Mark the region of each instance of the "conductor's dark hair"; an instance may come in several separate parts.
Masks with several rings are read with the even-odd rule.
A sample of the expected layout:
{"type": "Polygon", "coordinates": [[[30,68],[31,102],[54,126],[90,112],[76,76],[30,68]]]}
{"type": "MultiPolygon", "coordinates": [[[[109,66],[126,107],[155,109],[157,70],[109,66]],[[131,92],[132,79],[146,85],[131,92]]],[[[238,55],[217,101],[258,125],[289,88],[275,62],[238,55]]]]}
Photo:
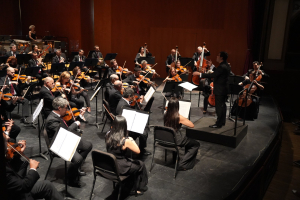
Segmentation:
{"type": "Polygon", "coordinates": [[[180,118],[179,113],[179,102],[177,98],[173,97],[169,100],[169,101],[167,110],[164,116],[164,122],[165,126],[170,127],[176,130],[180,129],[180,125],[179,122],[180,118]]]}
{"type": "Polygon", "coordinates": [[[254,61],[253,64],[259,64],[259,62],[258,61],[254,61]]]}
{"type": "Polygon", "coordinates": [[[123,94],[123,97],[126,98],[130,97],[134,95],[134,90],[131,88],[126,88],[123,94]]]}
{"type": "Polygon", "coordinates": [[[227,61],[228,57],[228,56],[227,52],[223,51],[220,52],[220,57],[222,57],[223,61],[227,61]]]}
{"type": "Polygon", "coordinates": [[[119,146],[121,142],[124,137],[128,137],[127,128],[127,123],[125,117],[121,116],[122,115],[117,115],[113,121],[111,131],[106,134],[106,140],[105,138],[106,144],[106,148],[109,149],[115,149],[119,146]]]}

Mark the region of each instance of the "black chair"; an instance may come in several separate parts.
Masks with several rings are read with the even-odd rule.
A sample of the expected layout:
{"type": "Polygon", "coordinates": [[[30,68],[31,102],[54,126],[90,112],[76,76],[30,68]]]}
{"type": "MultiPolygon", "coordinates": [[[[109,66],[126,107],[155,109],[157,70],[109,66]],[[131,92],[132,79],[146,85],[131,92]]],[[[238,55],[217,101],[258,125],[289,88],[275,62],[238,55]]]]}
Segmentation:
{"type": "Polygon", "coordinates": [[[101,133],[102,133],[105,127],[107,120],[108,119],[112,122],[114,120],[115,116],[111,113],[109,104],[104,98],[103,100],[103,107],[105,107],[104,116],[106,117],[101,133]]]}
{"type": "Polygon", "coordinates": [[[167,159],[167,150],[169,150],[173,152],[173,160],[176,160],[175,164],[175,167],[174,178],[176,178],[178,164],[179,156],[179,151],[180,147],[176,145],[176,134],[174,129],[172,128],[161,126],[154,126],[154,136],[153,153],[152,160],[150,168],[150,173],[152,169],[152,164],[154,159],[155,149],[157,147],[159,147],[165,149],[165,162],[167,159]]]}
{"type": "MultiPolygon", "coordinates": [[[[94,150],[93,152],[92,150],[93,171],[94,177],[92,189],[90,194],[90,198],[91,200],[97,176],[113,181],[113,187],[115,190],[115,183],[119,184],[118,200],[120,199],[120,195],[122,190],[123,182],[123,181],[129,177],[130,177],[130,175],[126,176],[121,176],[118,168],[117,161],[116,157],[112,154],[104,152],[98,150],[94,150]]],[[[134,173],[135,187],[135,196],[137,196],[136,178],[134,173]]]]}

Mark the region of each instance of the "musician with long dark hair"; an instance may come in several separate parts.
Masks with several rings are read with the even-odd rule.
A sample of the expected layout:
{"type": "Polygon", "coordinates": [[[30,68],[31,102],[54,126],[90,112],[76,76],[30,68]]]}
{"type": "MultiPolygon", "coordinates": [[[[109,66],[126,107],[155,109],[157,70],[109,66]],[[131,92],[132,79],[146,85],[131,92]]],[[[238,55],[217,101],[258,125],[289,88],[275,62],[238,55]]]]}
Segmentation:
{"type": "Polygon", "coordinates": [[[173,97],[169,100],[169,101],[167,110],[164,116],[164,122],[165,126],[170,127],[174,129],[176,133],[176,139],[177,145],[181,147],[185,147],[185,155],[180,159],[179,164],[179,169],[177,170],[186,170],[191,169],[194,167],[196,158],[200,145],[197,141],[190,138],[187,138],[181,129],[181,126],[184,125],[192,128],[195,126],[194,125],[191,121],[179,114],[179,102],[177,98],[173,97]]]}
{"type": "MultiPolygon", "coordinates": [[[[117,115],[113,121],[111,130],[106,135],[106,147],[108,152],[112,154],[117,158],[117,162],[120,174],[125,176],[130,175],[136,173],[137,178],[136,182],[137,186],[138,194],[141,195],[147,190],[148,178],[147,171],[145,165],[142,161],[138,160],[134,160],[126,156],[126,151],[129,150],[134,153],[139,154],[140,150],[138,146],[132,138],[128,136],[126,119],[123,116],[117,115]]],[[[133,190],[130,194],[134,194],[133,190]]]]}

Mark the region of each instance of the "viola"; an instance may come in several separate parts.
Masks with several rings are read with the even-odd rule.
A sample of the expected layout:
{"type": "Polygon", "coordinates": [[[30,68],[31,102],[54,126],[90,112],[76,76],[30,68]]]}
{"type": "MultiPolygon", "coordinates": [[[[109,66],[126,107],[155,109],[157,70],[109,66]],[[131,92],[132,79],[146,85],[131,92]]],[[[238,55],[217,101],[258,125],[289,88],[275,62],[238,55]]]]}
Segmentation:
{"type": "Polygon", "coordinates": [[[176,76],[171,77],[172,80],[176,82],[181,82],[182,80],[178,74],[174,75],[176,76]]]}
{"type": "Polygon", "coordinates": [[[256,81],[261,81],[262,77],[262,74],[260,74],[262,73],[258,74],[261,67],[262,65],[263,67],[263,63],[261,62],[259,66],[258,64],[258,68],[256,72],[256,81]]]}
{"type": "Polygon", "coordinates": [[[213,92],[214,85],[213,82],[210,84],[211,90],[211,94],[209,96],[208,100],[208,104],[213,107],[215,107],[215,94],[213,92]]]}
{"type": "Polygon", "coordinates": [[[70,112],[70,110],[66,111],[66,113],[64,117],[63,115],[63,119],[67,122],[73,119],[73,116],[74,114],[74,117],[76,117],[80,115],[80,110],[76,108],[72,108],[70,112]],[[73,115],[71,114],[73,113],[73,115]]]}

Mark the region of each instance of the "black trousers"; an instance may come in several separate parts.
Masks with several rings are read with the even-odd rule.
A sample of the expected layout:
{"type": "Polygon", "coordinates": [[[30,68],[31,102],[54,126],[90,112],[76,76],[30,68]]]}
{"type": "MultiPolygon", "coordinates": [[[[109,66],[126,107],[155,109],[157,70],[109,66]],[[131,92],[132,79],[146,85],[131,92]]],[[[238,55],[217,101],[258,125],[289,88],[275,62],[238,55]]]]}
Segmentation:
{"type": "Polygon", "coordinates": [[[13,124],[11,128],[10,135],[9,133],[10,141],[11,142],[16,143],[16,138],[20,132],[21,131],[20,127],[15,124],[13,124]]]}
{"type": "Polygon", "coordinates": [[[147,142],[148,134],[150,131],[149,127],[147,126],[146,126],[143,134],[136,133],[129,131],[128,131],[130,138],[131,136],[134,140],[138,139],[136,138],[139,137],[139,147],[141,151],[145,151],[144,150],[147,146],[147,142]]]}
{"type": "Polygon", "coordinates": [[[53,200],[62,200],[64,199],[62,195],[59,193],[51,182],[47,180],[41,180],[43,181],[38,181],[33,187],[31,191],[31,194],[34,199],[38,199],[53,200]]]}
{"type": "Polygon", "coordinates": [[[226,112],[227,108],[225,103],[226,101],[227,95],[215,95],[215,99],[216,107],[215,105],[217,117],[216,125],[218,126],[222,126],[225,125],[226,121],[226,112]]]}
{"type": "Polygon", "coordinates": [[[22,117],[28,117],[29,115],[29,103],[28,99],[24,98],[23,100],[17,100],[18,103],[22,104],[22,117]]]}
{"type": "Polygon", "coordinates": [[[79,143],[75,153],[71,161],[72,164],[71,165],[69,168],[68,172],[68,176],[69,180],[74,181],[78,178],[78,170],[81,166],[89,153],[92,149],[92,143],[89,142],[82,139],[81,139],[79,143]]]}
{"type": "Polygon", "coordinates": [[[73,94],[69,100],[71,107],[75,107],[79,109],[82,109],[80,108],[84,107],[84,101],[78,98],[74,95],[73,94]]]}
{"type": "Polygon", "coordinates": [[[83,95],[84,100],[85,98],[86,106],[89,107],[90,107],[90,99],[86,91],[81,92],[79,95],[78,93],[77,99],[81,100],[79,99],[81,95],[82,97],[83,95]]]}
{"type": "Polygon", "coordinates": [[[184,142],[177,146],[184,147],[185,147],[185,152],[184,156],[180,159],[179,163],[179,167],[181,168],[188,169],[192,169],[195,165],[196,157],[198,152],[199,146],[200,148],[200,143],[195,140],[188,138],[186,138],[184,142]]]}

